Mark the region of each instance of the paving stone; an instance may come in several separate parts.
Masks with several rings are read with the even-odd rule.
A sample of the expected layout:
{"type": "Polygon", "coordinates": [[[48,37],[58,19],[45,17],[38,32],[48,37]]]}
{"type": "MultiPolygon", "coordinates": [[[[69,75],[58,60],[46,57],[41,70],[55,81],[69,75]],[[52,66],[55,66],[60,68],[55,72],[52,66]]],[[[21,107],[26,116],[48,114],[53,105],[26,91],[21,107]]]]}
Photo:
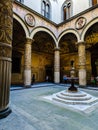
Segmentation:
{"type": "MultiPolygon", "coordinates": [[[[10,106],[12,110],[12,113],[6,118],[0,120],[0,130],[97,130],[98,128],[97,117],[98,119],[98,108],[96,107],[92,112],[88,114],[80,113],[76,111],[69,110],[68,108],[64,108],[48,102],[41,100],[42,95],[43,96],[47,96],[54,93],[64,90],[66,88],[62,85],[51,85],[44,87],[42,87],[42,83],[40,88],[40,84],[37,88],[23,89],[12,91],[10,93],[10,106]]],[[[98,97],[98,91],[94,90],[85,89],[81,89],[86,92],[87,92],[92,95],[98,97]]]]}

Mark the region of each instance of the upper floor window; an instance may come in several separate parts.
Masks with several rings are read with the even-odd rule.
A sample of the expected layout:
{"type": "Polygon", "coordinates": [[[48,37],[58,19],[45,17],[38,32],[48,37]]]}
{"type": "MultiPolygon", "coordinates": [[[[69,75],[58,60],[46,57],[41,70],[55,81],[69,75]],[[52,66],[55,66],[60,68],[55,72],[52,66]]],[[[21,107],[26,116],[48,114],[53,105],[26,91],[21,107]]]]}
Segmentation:
{"type": "Polygon", "coordinates": [[[97,4],[97,0],[89,0],[90,7],[91,6],[93,6],[97,4]]]}
{"type": "Polygon", "coordinates": [[[19,1],[20,3],[24,3],[24,0],[16,0],[19,1]]]}
{"type": "Polygon", "coordinates": [[[49,19],[50,19],[50,5],[49,1],[45,0],[43,0],[42,3],[42,15],[49,19]]]}
{"type": "Polygon", "coordinates": [[[66,1],[63,5],[63,20],[65,20],[71,17],[71,1],[70,0],[66,0],[66,1]]]}

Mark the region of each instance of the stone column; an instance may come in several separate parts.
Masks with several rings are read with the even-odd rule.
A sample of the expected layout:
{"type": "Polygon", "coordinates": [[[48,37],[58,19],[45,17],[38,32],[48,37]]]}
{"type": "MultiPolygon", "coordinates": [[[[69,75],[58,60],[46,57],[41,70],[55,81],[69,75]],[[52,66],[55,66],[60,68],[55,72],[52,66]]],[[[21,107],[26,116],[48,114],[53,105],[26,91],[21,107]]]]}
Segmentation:
{"type": "Polygon", "coordinates": [[[13,22],[12,19],[13,21],[12,8],[12,0],[0,0],[0,119],[5,117],[9,115],[11,112],[10,108],[9,107],[9,98],[10,92],[9,88],[10,90],[11,80],[11,63],[12,47],[12,26],[13,22]]]}
{"type": "Polygon", "coordinates": [[[31,49],[32,43],[32,39],[27,38],[25,45],[25,49],[24,60],[24,86],[27,87],[31,87],[31,49]]]}
{"type": "Polygon", "coordinates": [[[54,83],[60,83],[60,49],[59,48],[55,48],[54,57],[54,83]]]}
{"type": "Polygon", "coordinates": [[[82,86],[86,86],[86,58],[85,47],[85,43],[83,42],[79,42],[78,44],[78,48],[79,62],[79,85],[82,86]]]}

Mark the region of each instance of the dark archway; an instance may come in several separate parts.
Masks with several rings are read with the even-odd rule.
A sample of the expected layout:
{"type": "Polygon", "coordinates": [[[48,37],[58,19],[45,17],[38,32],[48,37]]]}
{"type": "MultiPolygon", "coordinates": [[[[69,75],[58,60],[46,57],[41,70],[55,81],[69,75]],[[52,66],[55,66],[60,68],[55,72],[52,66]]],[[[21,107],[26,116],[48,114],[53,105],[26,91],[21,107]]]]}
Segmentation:
{"type": "Polygon", "coordinates": [[[23,69],[24,65],[23,61],[24,49],[24,45],[26,41],[26,36],[23,28],[19,22],[15,19],[13,19],[13,33],[12,48],[12,84],[23,84],[23,69]]]}
{"type": "Polygon", "coordinates": [[[40,31],[36,33],[33,38],[34,40],[32,47],[32,76],[34,73],[36,80],[36,82],[41,82],[45,81],[47,76],[49,77],[49,81],[52,82],[54,81],[53,77],[54,79],[54,46],[55,44],[53,39],[47,32],[43,31],[40,31]]]}
{"type": "Polygon", "coordinates": [[[77,50],[77,46],[75,45],[77,41],[77,36],[76,38],[75,34],[71,33],[68,33],[64,35],[61,39],[59,43],[60,48],[61,52],[60,50],[61,54],[61,81],[62,83],[63,75],[67,74],[66,75],[70,76],[70,72],[71,66],[72,61],[74,61],[74,66],[76,69],[77,71],[78,67],[77,68],[78,64],[78,59],[77,50]]]}
{"type": "Polygon", "coordinates": [[[86,44],[86,48],[87,52],[91,53],[90,54],[90,58],[89,56],[88,59],[87,59],[89,63],[90,63],[89,68],[91,67],[91,70],[87,70],[91,72],[89,73],[95,77],[98,75],[98,23],[96,23],[90,27],[87,31],[85,37],[86,44]]]}

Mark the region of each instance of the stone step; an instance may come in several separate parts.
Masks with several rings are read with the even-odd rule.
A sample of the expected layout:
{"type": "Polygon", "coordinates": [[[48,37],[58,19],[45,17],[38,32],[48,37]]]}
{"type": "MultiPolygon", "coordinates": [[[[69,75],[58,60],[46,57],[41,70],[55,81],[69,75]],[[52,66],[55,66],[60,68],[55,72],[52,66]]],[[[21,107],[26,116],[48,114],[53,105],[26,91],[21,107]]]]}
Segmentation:
{"type": "Polygon", "coordinates": [[[80,97],[74,97],[76,96],[72,97],[63,95],[60,93],[61,94],[56,94],[57,97],[63,99],[68,100],[79,101],[83,101],[90,100],[92,97],[88,95],[82,97],[78,96],[80,97]]]}
{"type": "Polygon", "coordinates": [[[71,101],[67,100],[61,99],[57,97],[53,97],[52,99],[59,102],[72,105],[91,105],[97,102],[98,102],[98,99],[91,99],[88,101],[73,101],[69,100],[71,101]]]}
{"type": "Polygon", "coordinates": [[[61,91],[61,92],[54,94],[53,93],[52,100],[66,104],[75,105],[91,105],[97,102],[98,102],[98,98],[95,97],[91,95],[81,91],[76,93],[70,93],[69,91],[69,93],[65,91],[61,91]]]}
{"type": "Polygon", "coordinates": [[[74,97],[85,97],[86,95],[86,93],[81,91],[75,92],[62,91],[61,94],[65,96],[74,97]]]}

